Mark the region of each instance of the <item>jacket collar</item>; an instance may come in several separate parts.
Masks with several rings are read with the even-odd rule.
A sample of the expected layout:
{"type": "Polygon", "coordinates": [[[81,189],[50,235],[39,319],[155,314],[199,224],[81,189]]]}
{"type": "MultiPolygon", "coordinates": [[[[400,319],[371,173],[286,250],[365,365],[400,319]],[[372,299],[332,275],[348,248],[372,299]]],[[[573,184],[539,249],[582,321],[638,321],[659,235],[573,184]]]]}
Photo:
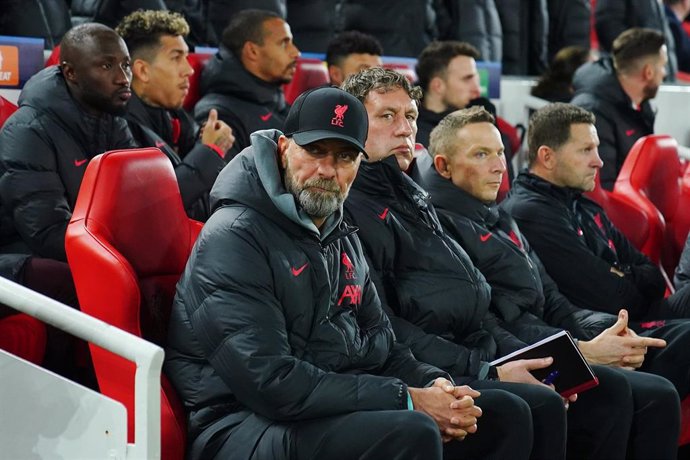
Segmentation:
{"type": "Polygon", "coordinates": [[[496,207],[491,205],[486,205],[465,191],[457,187],[449,180],[442,177],[435,169],[430,155],[425,154],[417,158],[415,170],[411,176],[430,193],[432,201],[435,207],[465,216],[474,221],[478,221],[489,227],[495,225],[498,220],[498,213],[496,207]]]}
{"type": "Polygon", "coordinates": [[[276,110],[286,110],[286,105],[281,85],[264,81],[247,71],[241,63],[230,50],[221,46],[218,52],[209,62],[202,76],[201,87],[201,94],[209,93],[230,94],[234,97],[262,105],[272,107],[276,110]]]}
{"type": "Polygon", "coordinates": [[[362,162],[352,187],[354,191],[362,193],[372,198],[385,201],[394,209],[403,210],[416,215],[418,207],[427,207],[430,200],[429,194],[412,180],[408,175],[401,171],[394,155],[391,155],[380,161],[374,162],[362,162]],[[414,210],[407,209],[409,205],[414,205],[414,210]]]}
{"type": "Polygon", "coordinates": [[[582,197],[583,192],[580,190],[568,187],[564,187],[558,186],[540,177],[529,172],[526,171],[519,174],[515,181],[514,185],[519,185],[527,189],[532,190],[543,195],[549,196],[567,205],[571,205],[582,197]]]}

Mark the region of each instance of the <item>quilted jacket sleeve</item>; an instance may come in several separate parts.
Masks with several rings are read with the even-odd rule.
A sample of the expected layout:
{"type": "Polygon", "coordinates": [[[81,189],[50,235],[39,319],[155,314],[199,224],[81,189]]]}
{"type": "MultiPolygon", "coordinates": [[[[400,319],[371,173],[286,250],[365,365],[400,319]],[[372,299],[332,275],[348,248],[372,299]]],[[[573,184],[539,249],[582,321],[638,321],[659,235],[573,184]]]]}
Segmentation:
{"type": "Polygon", "coordinates": [[[11,214],[17,231],[33,253],[48,258],[66,261],[64,242],[66,228],[72,213],[66,197],[66,192],[58,172],[55,147],[38,119],[34,119],[30,114],[20,117],[15,116],[6,123],[0,135],[0,199],[6,211],[11,214]]]}

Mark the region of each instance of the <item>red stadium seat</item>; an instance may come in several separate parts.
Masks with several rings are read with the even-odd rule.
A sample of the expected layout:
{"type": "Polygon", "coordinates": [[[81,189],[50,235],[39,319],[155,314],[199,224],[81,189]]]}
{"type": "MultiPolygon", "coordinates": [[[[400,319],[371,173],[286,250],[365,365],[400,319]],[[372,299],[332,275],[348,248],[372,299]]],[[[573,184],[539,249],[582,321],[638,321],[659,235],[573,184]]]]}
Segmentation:
{"type": "Polygon", "coordinates": [[[584,195],[601,205],[612,222],[628,239],[635,247],[656,262],[659,260],[662,231],[660,227],[652,228],[645,213],[626,197],[614,192],[610,192],[602,188],[600,184],[599,175],[596,176],[594,190],[584,195]]]}
{"type": "Polygon", "coordinates": [[[302,93],[310,89],[329,84],[330,80],[325,62],[319,59],[309,58],[298,58],[297,67],[294,76],[290,83],[284,85],[283,88],[286,101],[290,104],[302,93]]]}
{"type": "Polygon", "coordinates": [[[689,204],[682,200],[680,171],[681,171],[677,142],[669,135],[649,135],[641,138],[634,144],[624,162],[614,187],[614,192],[623,195],[638,206],[645,213],[650,224],[658,227],[663,231],[662,235],[660,260],[669,275],[673,274],[685,241],[687,227],[683,231],[681,223],[687,226],[690,219],[690,209],[686,209],[689,204]]]}
{"type": "Polygon", "coordinates": [[[45,352],[46,344],[46,326],[39,320],[26,314],[18,313],[0,319],[0,349],[4,350],[23,359],[38,365],[42,363],[45,352]]]}
{"type": "Polygon", "coordinates": [[[8,118],[17,110],[17,106],[11,102],[1,96],[0,97],[0,128],[8,118]]]}
{"type": "Polygon", "coordinates": [[[200,98],[200,82],[203,69],[206,63],[213,55],[211,54],[189,53],[187,58],[189,63],[195,72],[190,77],[188,94],[187,94],[183,103],[183,108],[189,112],[193,112],[194,107],[200,98]]]}
{"type": "Polygon", "coordinates": [[[45,67],[48,67],[52,65],[56,65],[59,64],[60,50],[60,46],[58,43],[53,49],[51,53],[45,63],[45,67]]]}
{"type": "Polygon", "coordinates": [[[499,131],[503,134],[507,136],[510,141],[510,145],[512,154],[515,155],[517,154],[521,146],[522,142],[522,137],[518,129],[504,119],[496,115],[496,125],[499,131]]]}
{"type": "MultiPolygon", "coordinates": [[[[189,219],[184,210],[175,174],[171,162],[158,149],[148,148],[107,152],[94,158],[88,165],[66,236],[66,249],[82,311],[133,334],[163,345],[176,285],[202,224],[189,219]]],[[[128,412],[128,434],[131,442],[134,434],[134,380],[135,364],[91,344],[91,349],[96,376],[102,393],[124,404],[128,412]]],[[[184,459],[186,430],[185,415],[178,397],[164,374],[161,378],[161,451],[163,460],[184,459]]]]}

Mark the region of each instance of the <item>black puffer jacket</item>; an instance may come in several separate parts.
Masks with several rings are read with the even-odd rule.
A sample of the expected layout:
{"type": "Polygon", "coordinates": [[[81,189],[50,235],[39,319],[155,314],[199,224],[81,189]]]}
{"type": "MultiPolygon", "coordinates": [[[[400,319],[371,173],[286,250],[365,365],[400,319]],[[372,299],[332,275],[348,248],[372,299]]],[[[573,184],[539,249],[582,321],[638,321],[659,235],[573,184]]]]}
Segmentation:
{"type": "Polygon", "coordinates": [[[3,0],[1,4],[0,23],[0,35],[38,37],[45,38],[45,49],[51,49],[58,45],[62,37],[71,27],[69,7],[64,0],[3,0]]]}
{"type": "Polygon", "coordinates": [[[501,22],[503,37],[503,59],[502,75],[541,75],[547,67],[548,37],[548,16],[546,0],[498,0],[496,4],[501,22]]]}
{"type": "Polygon", "coordinates": [[[0,197],[2,209],[2,252],[25,252],[43,257],[65,261],[64,237],[88,161],[96,155],[109,150],[134,147],[134,142],[125,119],[105,114],[94,116],[83,111],[71,96],[59,68],[52,66],[39,72],[28,81],[19,97],[19,109],[5,124],[0,132],[0,197]]]}
{"type": "Polygon", "coordinates": [[[395,157],[391,156],[380,162],[362,164],[345,205],[348,219],[360,228],[360,236],[369,261],[373,279],[383,303],[390,315],[397,338],[410,347],[417,358],[446,370],[455,377],[478,377],[481,362],[493,359],[496,352],[496,344],[490,333],[483,329],[483,321],[489,310],[490,288],[462,248],[443,232],[427,193],[400,171],[395,157]]]}
{"type": "Polygon", "coordinates": [[[217,109],[219,118],[224,121],[232,128],[235,141],[233,146],[226,155],[226,160],[230,160],[250,144],[250,135],[256,131],[266,129],[282,129],[289,109],[280,85],[268,83],[250,74],[227,48],[221,46],[219,51],[207,64],[202,73],[200,91],[203,96],[195,106],[194,117],[199,124],[206,120],[211,109],[217,109]]]}
{"type": "Polygon", "coordinates": [[[230,427],[229,442],[237,446],[235,459],[249,458],[261,433],[274,421],[298,421],[363,410],[389,410],[406,408],[406,385],[421,386],[446,373],[414,360],[408,350],[394,344],[394,335],[369,277],[368,268],[355,229],[341,222],[341,210],[328,219],[320,233],[308,217],[296,207],[294,198],[283,187],[276,157],[278,131],[266,131],[252,135],[252,145],[223,169],[210,195],[215,211],[201,232],[178,286],[170,322],[165,369],[190,412],[190,437],[193,441],[190,459],[211,458],[203,447],[218,430],[230,427]]]}
{"type": "Polygon", "coordinates": [[[204,222],[209,216],[208,194],[218,174],[226,164],[217,151],[198,142],[198,127],[187,113],[181,109],[171,111],[146,104],[134,93],[128,105],[127,118],[132,134],[139,145],[147,147],[157,147],[167,155],[174,167],[184,206],[190,217],[204,222]],[[180,128],[177,143],[173,137],[172,118],[178,120],[180,128]]]}
{"type": "Polygon", "coordinates": [[[342,30],[343,23],[340,13],[344,0],[287,0],[287,21],[290,25],[294,37],[293,40],[297,47],[304,52],[325,53],[331,39],[342,30]],[[318,17],[318,21],[313,20],[318,17]]]}
{"type": "Polygon", "coordinates": [[[627,308],[632,321],[646,317],[651,304],[663,297],[665,285],[660,270],[649,259],[634,248],[631,244],[611,223],[601,207],[575,190],[556,186],[532,174],[523,173],[515,179],[508,198],[499,205],[512,215],[562,293],[573,303],[584,308],[616,314],[622,308],[627,308]],[[626,275],[621,277],[610,270],[615,267],[626,275]]]}
{"type": "Polygon", "coordinates": [[[437,23],[439,24],[439,30],[440,38],[444,40],[455,40],[468,42],[477,48],[481,55],[482,61],[502,62],[503,38],[501,23],[494,0],[436,0],[437,23]]]}
{"type": "Polygon", "coordinates": [[[139,9],[148,10],[167,10],[164,0],[68,0],[73,26],[89,22],[99,22],[114,28],[127,15],[139,9]]]}
{"type": "Polygon", "coordinates": [[[379,40],[386,55],[392,56],[417,57],[426,46],[438,36],[436,25],[436,15],[433,5],[433,0],[407,0],[403,2],[396,0],[344,0],[339,14],[342,21],[342,30],[356,30],[373,35],[379,40]]]}
{"type": "Polygon", "coordinates": [[[631,99],[624,91],[616,75],[611,58],[603,58],[595,62],[586,64],[576,71],[573,80],[575,95],[571,102],[594,113],[596,117],[595,124],[600,142],[599,154],[604,164],[600,171],[600,180],[603,187],[608,190],[612,190],[623,163],[635,141],[654,132],[655,113],[649,101],[644,101],[639,110],[634,109],[631,99]]]}
{"type": "Polygon", "coordinates": [[[430,193],[445,231],[459,242],[491,286],[491,307],[503,323],[503,327],[512,332],[523,341],[532,343],[556,332],[554,328],[568,329],[576,338],[590,339],[615,322],[616,316],[577,308],[559,292],[556,285],[546,272],[540,260],[531,248],[515,222],[505,211],[495,206],[487,206],[449,181],[441,177],[434,168],[429,154],[418,159],[416,171],[419,182],[430,193]]]}
{"type": "Polygon", "coordinates": [[[590,0],[547,0],[549,30],[548,35],[548,60],[551,62],[556,53],[564,47],[573,46],[578,46],[589,49],[590,47],[590,39],[591,25],[590,21],[591,13],[591,9],[590,0]]]}

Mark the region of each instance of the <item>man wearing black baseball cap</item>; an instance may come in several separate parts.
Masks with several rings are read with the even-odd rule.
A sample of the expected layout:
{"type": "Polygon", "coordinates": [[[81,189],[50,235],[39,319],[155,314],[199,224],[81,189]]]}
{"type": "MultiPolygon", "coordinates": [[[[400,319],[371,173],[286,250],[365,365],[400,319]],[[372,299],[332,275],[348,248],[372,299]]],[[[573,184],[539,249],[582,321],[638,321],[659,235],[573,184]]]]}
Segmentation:
{"type": "MultiPolygon", "coordinates": [[[[299,96],[287,117],[284,134],[274,129],[253,133],[250,146],[225,166],[211,192],[212,215],[202,230],[177,289],[170,322],[165,369],[189,411],[188,459],[257,459],[369,458],[442,459],[442,441],[461,439],[476,430],[481,411],[473,402],[480,394],[468,387],[456,387],[444,371],[416,361],[408,349],[397,344],[389,321],[381,309],[355,229],[342,222],[342,205],[358,170],[368,131],[367,111],[356,98],[337,88],[320,88],[299,96]]],[[[528,410],[517,406],[511,417],[528,423],[515,422],[515,431],[529,430],[528,410]]]]}

